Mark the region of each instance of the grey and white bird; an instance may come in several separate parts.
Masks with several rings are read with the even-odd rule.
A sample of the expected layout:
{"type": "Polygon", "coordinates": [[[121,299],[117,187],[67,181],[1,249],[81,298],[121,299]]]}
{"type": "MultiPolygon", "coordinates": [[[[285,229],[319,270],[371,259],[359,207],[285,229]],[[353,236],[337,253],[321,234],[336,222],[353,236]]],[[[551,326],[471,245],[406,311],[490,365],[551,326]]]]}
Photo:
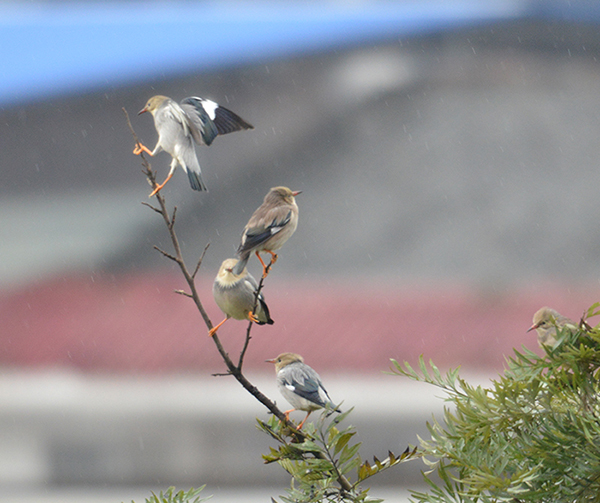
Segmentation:
{"type": "Polygon", "coordinates": [[[241,241],[237,253],[240,260],[234,269],[234,273],[239,275],[246,266],[251,254],[255,253],[263,267],[263,278],[268,274],[268,269],[258,253],[262,251],[272,254],[271,265],[275,263],[277,258],[276,250],[280,249],[283,245],[294,233],[298,224],[298,207],[294,198],[302,191],[293,191],[286,187],[279,186],[270,189],[263,202],[252,215],[243,231],[241,241]]]}
{"type": "Polygon", "coordinates": [[[307,411],[307,415],[298,426],[298,430],[302,427],[312,412],[321,408],[329,407],[336,412],[341,412],[332,401],[317,372],[304,363],[303,357],[297,354],[287,352],[281,354],[275,358],[265,361],[275,364],[276,377],[278,389],[286,400],[292,405],[292,409],[285,411],[285,416],[289,421],[289,414],[295,410],[307,411]]]}
{"type": "Polygon", "coordinates": [[[269,309],[261,292],[256,300],[256,293],[258,289],[258,284],[253,276],[244,268],[240,274],[234,274],[233,269],[238,262],[234,257],[224,260],[213,283],[213,296],[216,303],[226,316],[224,320],[210,330],[208,334],[212,337],[217,331],[228,319],[233,318],[237,320],[248,320],[261,325],[274,323],[270,316],[269,309]],[[256,310],[253,309],[256,301],[256,310]]]}
{"type": "Polygon", "coordinates": [[[179,104],[170,98],[162,95],[156,95],[149,99],[146,105],[138,114],[149,112],[153,115],[155,127],[159,136],[155,148],[151,151],[140,143],[132,152],[137,155],[144,151],[153,156],[163,150],[172,155],[172,160],[169,173],[165,181],[154,189],[150,196],[156,195],[172,177],[177,166],[181,166],[188,175],[191,188],[198,191],[204,191],[208,190],[201,176],[201,171],[194,144],[209,146],[217,136],[241,130],[253,129],[253,126],[245,121],[235,113],[219,105],[213,101],[197,97],[187,97],[179,104]]]}
{"type": "Polygon", "coordinates": [[[542,307],[533,315],[533,324],[527,331],[537,330],[538,342],[540,346],[554,346],[556,343],[557,328],[560,330],[567,329],[572,332],[578,330],[578,325],[572,320],[562,315],[553,309],[546,307],[542,307]]]}

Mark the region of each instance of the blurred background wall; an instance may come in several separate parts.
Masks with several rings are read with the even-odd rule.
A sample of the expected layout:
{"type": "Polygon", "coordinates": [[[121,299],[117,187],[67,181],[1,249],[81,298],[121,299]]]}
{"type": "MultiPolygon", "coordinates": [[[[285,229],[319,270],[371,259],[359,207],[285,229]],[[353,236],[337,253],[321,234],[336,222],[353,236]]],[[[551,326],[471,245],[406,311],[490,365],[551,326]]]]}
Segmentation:
{"type": "MultiPolygon", "coordinates": [[[[545,304],[576,320],[598,298],[599,258],[598,198],[600,9],[591,1],[438,2],[214,3],[45,2],[0,4],[3,71],[0,77],[0,424],[0,483],[21,502],[26,487],[36,501],[75,488],[109,489],[209,483],[209,494],[226,487],[274,484],[279,495],[289,481],[275,467],[260,464],[269,442],[254,429],[254,417],[267,414],[229,379],[210,375],[224,369],[198,313],[187,299],[172,293],[185,285],[179,273],[152,245],[170,250],[167,232],[159,216],[143,205],[149,192],[122,109],[126,109],[141,140],[152,148],[157,138],[151,117],[136,115],[151,95],[165,94],[179,101],[191,94],[213,99],[251,122],[256,129],[218,138],[212,146],[197,149],[209,193],[194,193],[180,170],[163,191],[169,205],[178,207],[177,230],[188,262],[193,265],[210,242],[197,284],[213,323],[223,317],[211,298],[212,281],[222,260],[234,254],[241,230],[270,187],[283,184],[299,191],[300,226],[282,252],[264,291],[276,324],[255,329],[246,361],[247,373],[281,404],[267,359],[285,351],[297,351],[321,374],[334,398],[356,408],[352,422],[359,427],[365,457],[402,449],[427,433],[423,423],[443,405],[433,392],[384,374],[391,358],[415,364],[420,353],[443,368],[460,366],[477,380],[499,373],[514,347],[538,348],[533,334],[525,334],[534,312],[545,304]]],[[[419,481],[417,464],[385,477],[381,486],[396,491],[419,481]]],[[[232,354],[239,350],[246,324],[230,321],[219,333],[232,354]]],[[[164,153],[150,160],[162,180],[171,158],[164,153]]],[[[117,491],[111,498],[133,498],[117,491]]]]}

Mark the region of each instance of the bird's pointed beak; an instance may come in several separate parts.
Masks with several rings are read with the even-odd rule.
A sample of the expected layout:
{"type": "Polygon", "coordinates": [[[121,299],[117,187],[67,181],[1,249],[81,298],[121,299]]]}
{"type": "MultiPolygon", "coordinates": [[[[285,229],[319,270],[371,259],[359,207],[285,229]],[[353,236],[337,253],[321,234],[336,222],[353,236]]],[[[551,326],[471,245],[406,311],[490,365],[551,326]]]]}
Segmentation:
{"type": "Polygon", "coordinates": [[[276,359],[277,358],[272,358],[274,359],[269,359],[265,360],[265,362],[270,363],[275,363],[276,359]]]}
{"type": "Polygon", "coordinates": [[[533,330],[538,328],[539,326],[539,324],[535,324],[531,326],[526,332],[529,332],[533,330]]]}
{"type": "Polygon", "coordinates": [[[302,191],[296,191],[292,192],[292,194],[294,197],[302,193],[302,191]]]}
{"type": "Polygon", "coordinates": [[[146,112],[147,112],[147,108],[145,107],[137,113],[139,114],[137,115],[140,115],[146,112]]]}

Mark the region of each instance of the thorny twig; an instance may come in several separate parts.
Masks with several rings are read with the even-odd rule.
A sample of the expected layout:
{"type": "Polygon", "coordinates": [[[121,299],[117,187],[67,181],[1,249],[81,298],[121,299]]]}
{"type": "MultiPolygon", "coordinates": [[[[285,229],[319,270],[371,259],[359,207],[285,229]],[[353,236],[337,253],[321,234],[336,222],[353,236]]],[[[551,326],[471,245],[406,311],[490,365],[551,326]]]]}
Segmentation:
{"type": "MultiPolygon", "coordinates": [[[[170,217],[163,195],[159,191],[155,196],[159,204],[159,209],[145,202],[141,203],[162,216],[168,230],[174,250],[174,255],[168,253],[155,246],[154,248],[166,257],[177,263],[189,287],[189,293],[178,289],[176,292],[192,299],[200,313],[208,330],[212,329],[213,325],[202,303],[195,285],[195,277],[199,270],[209,244],[206,245],[191,275],[183,259],[180,245],[174,228],[177,206],[170,217]]],[[[246,334],[246,339],[239,358],[237,367],[233,362],[221,343],[216,332],[212,339],[227,368],[227,374],[216,374],[220,375],[231,375],[253,396],[290,429],[300,441],[306,440],[306,435],[293,424],[276,405],[244,376],[242,372],[243,360],[251,338],[251,328],[254,323],[250,322],[246,334]]],[[[157,185],[155,174],[142,151],[141,155],[143,171],[154,189],[157,185]]],[[[132,125],[126,109],[122,108],[129,128],[136,144],[141,145],[132,125]]],[[[337,480],[345,491],[352,491],[352,485],[343,475],[337,480]]],[[[256,311],[259,296],[264,283],[264,277],[260,280],[255,299],[254,311],[256,311]]],[[[272,260],[267,267],[268,272],[272,264],[272,260]]]]}

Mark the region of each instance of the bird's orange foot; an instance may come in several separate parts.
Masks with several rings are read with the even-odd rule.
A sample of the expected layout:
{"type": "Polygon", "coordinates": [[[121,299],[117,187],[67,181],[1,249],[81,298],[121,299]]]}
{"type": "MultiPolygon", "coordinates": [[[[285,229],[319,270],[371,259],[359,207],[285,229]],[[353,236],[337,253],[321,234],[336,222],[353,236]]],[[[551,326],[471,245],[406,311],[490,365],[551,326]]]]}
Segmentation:
{"type": "Polygon", "coordinates": [[[256,254],[260,261],[263,267],[263,273],[262,278],[265,279],[268,275],[272,267],[275,263],[277,261],[278,255],[273,252],[269,250],[265,250],[266,252],[271,254],[271,259],[268,265],[266,265],[258,253],[257,251],[256,254]]]}
{"type": "Polygon", "coordinates": [[[171,178],[173,175],[172,171],[167,177],[163,183],[155,187],[151,194],[148,196],[151,197],[157,194],[167,183],[171,178]]]}
{"type": "Polygon", "coordinates": [[[251,312],[249,312],[248,315],[248,319],[253,322],[255,323],[259,323],[259,320],[255,314],[251,312]]]}
{"type": "Polygon", "coordinates": [[[164,184],[156,186],[154,190],[150,193],[148,197],[152,197],[158,193],[164,186],[164,184]]]}
{"type": "Polygon", "coordinates": [[[303,426],[308,418],[311,414],[312,411],[309,411],[306,416],[298,426],[297,429],[300,430],[303,426]]]}
{"type": "Polygon", "coordinates": [[[149,154],[150,156],[154,155],[152,153],[147,147],[140,143],[138,143],[134,149],[133,152],[134,155],[139,155],[143,152],[145,152],[149,154]]]}
{"type": "Polygon", "coordinates": [[[212,337],[214,336],[217,331],[229,318],[227,316],[225,319],[211,329],[209,331],[209,336],[212,337]]]}

